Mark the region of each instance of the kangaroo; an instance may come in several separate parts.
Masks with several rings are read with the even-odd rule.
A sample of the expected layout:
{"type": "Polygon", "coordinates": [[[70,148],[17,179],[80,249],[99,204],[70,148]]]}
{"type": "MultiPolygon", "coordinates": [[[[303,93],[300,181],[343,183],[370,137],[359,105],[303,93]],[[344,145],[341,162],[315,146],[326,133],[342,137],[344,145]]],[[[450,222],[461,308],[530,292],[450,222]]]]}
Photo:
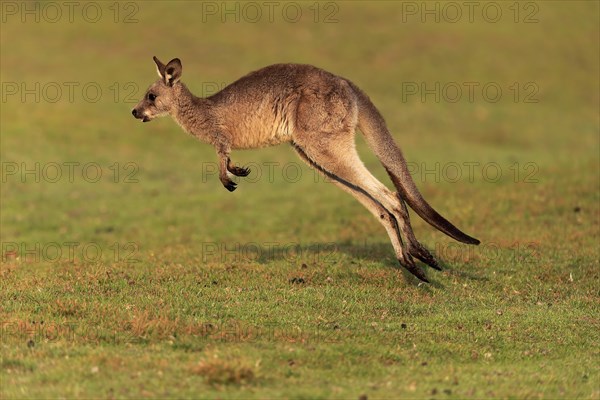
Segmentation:
{"type": "Polygon", "coordinates": [[[219,161],[219,179],[227,190],[234,191],[237,187],[228,174],[240,177],[248,176],[250,170],[234,165],[229,158],[232,150],[266,147],[287,142],[291,144],[302,160],[328,178],[336,185],[353,196],[374,215],[386,230],[400,265],[424,282],[429,282],[421,266],[415,263],[413,257],[436,269],[441,270],[436,260],[416,239],[411,226],[406,203],[421,217],[435,228],[460,242],[478,245],[480,241],[464,233],[434,210],[423,198],[412,179],[402,152],[395,143],[382,116],[368,96],[352,82],[311,65],[291,64],[275,64],[247,74],[210,97],[202,98],[195,96],[181,81],[182,65],[178,57],[165,64],[153,57],[160,78],[148,88],[145,95],[132,111],[134,117],[146,123],[157,117],[169,115],[189,134],[215,147],[219,161]],[[373,176],[361,161],[355,148],[354,136],[357,126],[388,173],[397,191],[393,192],[373,176]]]}

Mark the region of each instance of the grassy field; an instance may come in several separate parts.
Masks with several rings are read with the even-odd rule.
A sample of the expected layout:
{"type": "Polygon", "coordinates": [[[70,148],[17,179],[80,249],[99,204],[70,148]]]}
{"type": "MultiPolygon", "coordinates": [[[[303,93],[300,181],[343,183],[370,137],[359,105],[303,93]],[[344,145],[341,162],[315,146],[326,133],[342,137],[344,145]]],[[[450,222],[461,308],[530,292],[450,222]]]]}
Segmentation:
{"type": "MultiPolygon", "coordinates": [[[[239,3],[235,2],[78,2],[71,11],[63,2],[3,2],[1,29],[1,224],[0,315],[1,331],[0,398],[8,398],[556,398],[600,399],[599,230],[600,207],[599,138],[599,2],[476,2],[471,13],[463,3],[409,2],[239,3]],[[426,270],[432,284],[420,284],[398,266],[384,230],[360,204],[304,166],[288,146],[234,153],[231,159],[254,170],[232,194],[223,188],[215,172],[217,156],[212,148],[187,136],[168,118],[141,125],[129,112],[156,76],[152,55],[165,61],[178,56],[183,61],[183,80],[194,93],[208,95],[247,72],[275,62],[312,63],[350,79],[370,94],[406,155],[420,190],[438,211],[483,242],[478,248],[457,244],[413,215],[416,236],[437,255],[445,271],[426,270]]],[[[357,134],[358,147],[367,167],[388,184],[384,171],[357,134]]]]}

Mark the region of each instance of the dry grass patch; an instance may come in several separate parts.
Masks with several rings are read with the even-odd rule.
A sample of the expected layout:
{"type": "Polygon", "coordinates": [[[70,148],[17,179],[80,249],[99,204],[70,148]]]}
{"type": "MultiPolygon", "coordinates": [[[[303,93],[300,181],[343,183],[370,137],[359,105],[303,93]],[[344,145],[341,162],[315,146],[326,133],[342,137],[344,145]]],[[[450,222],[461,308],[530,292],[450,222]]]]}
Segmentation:
{"type": "Polygon", "coordinates": [[[258,361],[253,365],[245,359],[235,358],[224,359],[215,354],[202,360],[196,365],[192,366],[190,370],[193,374],[201,376],[205,378],[207,384],[214,385],[243,385],[253,383],[257,380],[257,371],[259,363],[258,361]]]}

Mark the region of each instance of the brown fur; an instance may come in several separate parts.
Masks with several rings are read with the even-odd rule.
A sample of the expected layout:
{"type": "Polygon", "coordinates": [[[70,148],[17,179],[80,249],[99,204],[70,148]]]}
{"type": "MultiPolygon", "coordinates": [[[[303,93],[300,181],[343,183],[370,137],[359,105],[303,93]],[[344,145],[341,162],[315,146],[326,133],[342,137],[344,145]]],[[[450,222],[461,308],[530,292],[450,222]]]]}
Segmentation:
{"type": "Polygon", "coordinates": [[[145,122],[160,116],[169,115],[188,133],[214,146],[219,157],[221,183],[232,192],[237,186],[227,175],[246,176],[250,170],[234,166],[229,157],[231,150],[257,148],[290,142],[302,159],[332,180],[334,184],[352,195],[372,213],[386,229],[399,262],[421,280],[427,281],[424,271],[413,261],[414,257],[439,270],[436,260],[416,239],[411,227],[406,202],[424,219],[439,230],[464,243],[479,244],[478,240],[465,234],[435,211],[422,197],[412,179],[403,156],[388,130],[383,118],[365,93],[350,81],[310,65],[288,64],[272,65],[246,75],[207,99],[194,96],[180,80],[182,69],[180,59],[174,59],[165,65],[154,57],[160,79],[151,86],[131,114],[145,122]],[[397,192],[392,192],[369,172],[359,158],[355,148],[354,135],[357,127],[362,131],[368,144],[379,158],[395,185],[397,192]]]}

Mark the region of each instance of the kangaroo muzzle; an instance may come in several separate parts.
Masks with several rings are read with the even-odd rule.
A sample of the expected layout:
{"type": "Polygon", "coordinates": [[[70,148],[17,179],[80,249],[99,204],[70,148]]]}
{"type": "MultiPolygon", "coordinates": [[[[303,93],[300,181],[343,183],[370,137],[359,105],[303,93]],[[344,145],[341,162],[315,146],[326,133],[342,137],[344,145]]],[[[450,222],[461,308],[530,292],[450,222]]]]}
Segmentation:
{"type": "Polygon", "coordinates": [[[143,122],[147,122],[150,121],[150,118],[149,118],[145,115],[144,114],[139,112],[138,110],[134,108],[132,111],[132,115],[137,119],[139,119],[143,122]]]}

